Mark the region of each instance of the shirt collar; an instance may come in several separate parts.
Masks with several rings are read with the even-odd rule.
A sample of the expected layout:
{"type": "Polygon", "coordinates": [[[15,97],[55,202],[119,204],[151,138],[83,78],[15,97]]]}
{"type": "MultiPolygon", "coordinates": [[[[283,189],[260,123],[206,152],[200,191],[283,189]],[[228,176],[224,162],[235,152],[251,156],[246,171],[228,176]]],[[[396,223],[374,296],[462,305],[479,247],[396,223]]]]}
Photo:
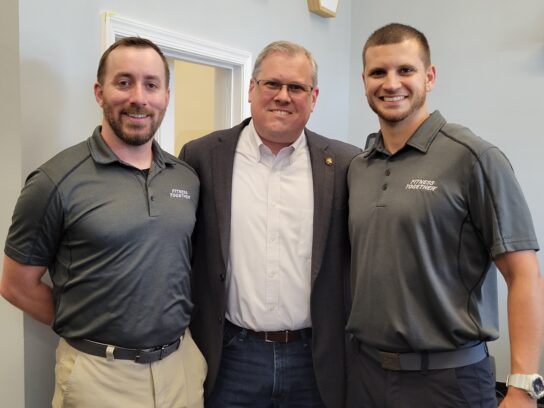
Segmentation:
{"type": "Polygon", "coordinates": [[[275,158],[271,151],[266,145],[265,145],[254,127],[253,121],[252,119],[242,132],[238,146],[237,151],[246,154],[257,162],[261,161],[274,162],[280,161],[287,157],[289,165],[297,153],[305,151],[307,147],[307,143],[304,131],[302,131],[299,137],[290,145],[284,148],[283,147],[275,158]]]}
{"type": "MultiPolygon", "coordinates": [[[[114,162],[118,162],[127,165],[121,160],[120,160],[103,139],[101,133],[102,127],[97,125],[92,135],[88,140],[88,145],[94,161],[103,164],[109,164],[114,162]]],[[[167,164],[172,165],[174,164],[174,160],[166,154],[155,140],[153,140],[152,145],[153,157],[153,161],[160,169],[164,169],[167,164]]]]}
{"type": "MultiPolygon", "coordinates": [[[[424,153],[427,152],[432,142],[440,130],[446,123],[445,119],[437,109],[422,123],[406,143],[406,145],[410,146],[424,153]]],[[[368,157],[378,152],[384,153],[389,155],[384,146],[382,133],[381,132],[368,135],[365,149],[363,152],[364,157],[368,157]]]]}

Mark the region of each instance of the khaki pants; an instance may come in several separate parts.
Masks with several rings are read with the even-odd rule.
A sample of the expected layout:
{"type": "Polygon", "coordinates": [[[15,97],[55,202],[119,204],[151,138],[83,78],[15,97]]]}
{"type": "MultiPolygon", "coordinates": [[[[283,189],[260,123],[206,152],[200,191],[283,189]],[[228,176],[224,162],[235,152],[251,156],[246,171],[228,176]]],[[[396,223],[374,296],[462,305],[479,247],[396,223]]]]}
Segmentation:
{"type": "Polygon", "coordinates": [[[203,385],[207,371],[206,362],[187,329],[179,349],[164,359],[148,364],[141,364],[126,360],[109,361],[105,358],[91,355],[78,351],[61,338],[56,352],[55,383],[55,391],[52,403],[52,408],[203,408],[203,385]]]}

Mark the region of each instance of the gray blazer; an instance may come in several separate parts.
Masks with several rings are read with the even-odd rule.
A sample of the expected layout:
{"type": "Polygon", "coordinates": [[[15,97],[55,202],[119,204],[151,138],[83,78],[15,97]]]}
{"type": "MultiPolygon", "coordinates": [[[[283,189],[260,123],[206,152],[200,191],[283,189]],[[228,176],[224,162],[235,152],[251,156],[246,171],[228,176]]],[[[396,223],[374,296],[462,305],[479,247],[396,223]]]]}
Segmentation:
{"type": "MultiPolygon", "coordinates": [[[[305,129],[312,167],[314,194],[314,219],[311,266],[311,316],[313,328],[312,345],[314,368],[317,384],[323,401],[328,408],[343,408],[345,389],[345,328],[347,309],[346,292],[349,279],[350,250],[347,224],[348,212],[347,169],[353,157],[359,153],[360,149],[340,141],[328,139],[305,129]]],[[[205,386],[206,397],[210,394],[217,377],[222,352],[223,328],[226,305],[225,277],[229,254],[232,179],[235,150],[241,131],[250,122],[249,118],[233,128],[215,132],[186,144],[178,156],[194,168],[200,179],[201,187],[196,226],[193,235],[192,281],[194,308],[190,327],[192,335],[208,362],[208,374],[205,386]]]]}

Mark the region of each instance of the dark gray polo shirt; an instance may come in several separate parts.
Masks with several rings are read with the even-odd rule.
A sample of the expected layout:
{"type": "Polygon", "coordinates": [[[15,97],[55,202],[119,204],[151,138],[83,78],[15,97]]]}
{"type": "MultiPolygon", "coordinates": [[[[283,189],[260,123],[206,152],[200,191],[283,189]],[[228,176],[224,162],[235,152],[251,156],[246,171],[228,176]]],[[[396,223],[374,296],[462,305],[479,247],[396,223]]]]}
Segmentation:
{"type": "Polygon", "coordinates": [[[474,340],[492,340],[498,338],[497,284],[495,271],[490,272],[493,257],[506,252],[533,249],[537,250],[538,246],[529,210],[509,162],[501,151],[461,126],[448,124],[437,110],[420,126],[402,150],[391,156],[385,149],[381,134],[373,135],[370,146],[352,162],[348,173],[349,197],[349,229],[352,246],[352,264],[351,277],[353,304],[347,328],[361,341],[387,351],[450,350],[474,340]]]}
{"type": "Polygon", "coordinates": [[[191,239],[199,193],[199,181],[193,170],[182,161],[161,150],[157,143],[153,142],[153,161],[147,177],[143,172],[119,160],[103,140],[98,127],[88,140],[63,151],[29,175],[16,206],[5,249],[8,256],[23,264],[47,266],[54,286],[55,318],[52,329],[65,338],[84,338],[125,347],[150,347],[174,341],[183,333],[189,322],[192,305],[190,294],[190,273],[191,239]]]}

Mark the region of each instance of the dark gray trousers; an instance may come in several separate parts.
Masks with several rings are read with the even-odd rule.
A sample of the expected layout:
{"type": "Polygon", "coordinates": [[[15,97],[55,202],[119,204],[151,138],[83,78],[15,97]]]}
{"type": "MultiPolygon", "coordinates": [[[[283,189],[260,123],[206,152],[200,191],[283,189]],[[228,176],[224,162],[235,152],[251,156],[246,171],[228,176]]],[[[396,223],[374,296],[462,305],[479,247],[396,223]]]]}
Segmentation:
{"type": "Polygon", "coordinates": [[[495,378],[491,366],[489,357],[477,363],[467,366],[458,368],[421,371],[392,371],[383,369],[377,362],[366,354],[355,349],[356,345],[352,344],[353,348],[349,352],[348,365],[347,408],[497,408],[497,402],[495,392],[495,378]]]}

